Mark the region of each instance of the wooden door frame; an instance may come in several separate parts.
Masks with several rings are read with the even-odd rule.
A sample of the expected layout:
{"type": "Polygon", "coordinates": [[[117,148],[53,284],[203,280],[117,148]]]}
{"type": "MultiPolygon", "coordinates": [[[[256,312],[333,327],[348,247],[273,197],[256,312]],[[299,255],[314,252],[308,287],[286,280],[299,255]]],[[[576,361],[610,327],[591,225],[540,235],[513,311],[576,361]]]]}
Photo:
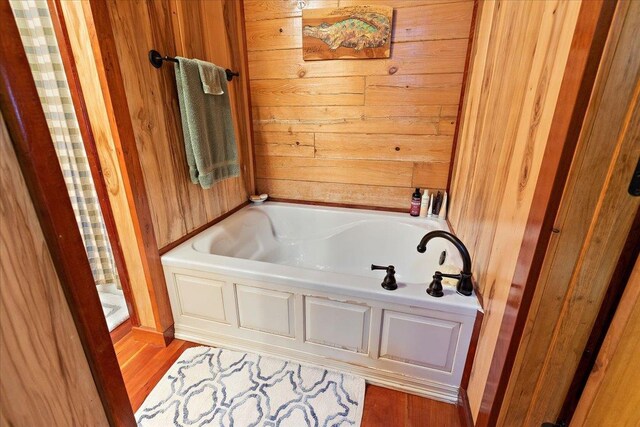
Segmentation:
{"type": "MultiPolygon", "coordinates": [[[[574,409],[573,418],[575,425],[583,426],[593,424],[594,420],[589,419],[601,388],[606,384],[607,378],[611,373],[612,365],[616,364],[615,358],[625,354],[619,347],[624,344],[625,336],[630,334],[625,331],[634,317],[633,313],[640,304],[640,260],[636,260],[635,265],[631,265],[631,271],[624,286],[624,292],[620,299],[619,303],[605,336],[600,349],[597,354],[597,369],[590,371],[588,380],[584,386],[579,401],[574,409]],[[631,282],[635,283],[634,287],[631,282]]],[[[621,396],[613,396],[613,402],[624,400],[629,390],[619,386],[616,380],[616,389],[621,390],[621,396]]],[[[620,416],[615,407],[607,403],[605,410],[608,416],[620,416]]],[[[628,421],[623,414],[623,420],[628,421]]]]}
{"type": "Polygon", "coordinates": [[[623,295],[633,273],[640,251],[640,210],[638,210],[617,263],[616,267],[608,286],[605,297],[602,303],[588,341],[557,419],[569,425],[575,412],[588,381],[612,323],[618,307],[622,300],[623,295]]]}
{"type": "Polygon", "coordinates": [[[109,423],[115,426],[135,426],[135,420],[113,346],[109,334],[88,259],[82,255],[85,251],[45,117],[9,1],[0,1],[0,20],[5,23],[3,34],[0,40],[0,108],[5,119],[18,160],[58,275],[109,423]]]}
{"type": "Polygon", "coordinates": [[[100,92],[92,105],[91,98],[85,99],[88,120],[101,120],[86,124],[106,132],[105,137],[109,138],[108,147],[98,147],[99,155],[109,157],[114,175],[119,182],[118,198],[121,205],[119,209],[121,219],[127,223],[123,225],[126,234],[122,235],[123,242],[128,242],[128,255],[127,262],[131,264],[132,290],[137,295],[143,295],[144,301],[134,300],[138,306],[140,326],[134,326],[131,331],[137,340],[164,346],[168,345],[174,337],[173,319],[157,242],[149,200],[140,162],[138,150],[114,39],[108,3],[106,0],[96,0],[66,5],[59,0],[47,0],[54,6],[60,22],[65,24],[69,7],[80,21],[75,25],[81,25],[88,36],[87,44],[78,45],[67,36],[75,34],[70,28],[64,43],[71,49],[82,49],[73,53],[87,56],[82,59],[91,70],[84,70],[75,64],[75,55],[68,54],[74,59],[72,66],[76,68],[78,86],[85,88],[87,75],[95,76],[93,88],[100,92]],[[81,52],[85,49],[91,52],[81,52]]]}
{"type": "Polygon", "coordinates": [[[71,96],[83,143],[86,153],[108,236],[129,314],[129,318],[132,326],[139,326],[140,322],[134,300],[124,256],[121,247],[121,243],[118,233],[113,212],[109,198],[107,186],[99,160],[96,142],[90,124],[86,105],[78,74],[73,57],[66,24],[60,17],[59,2],[55,0],[47,0],[51,18],[71,96]]]}
{"type": "Polygon", "coordinates": [[[552,123],[533,199],[510,290],[476,424],[480,426],[491,426],[496,425],[536,286],[550,239],[564,188],[580,134],[613,17],[618,0],[590,0],[582,2],[552,123]]]}

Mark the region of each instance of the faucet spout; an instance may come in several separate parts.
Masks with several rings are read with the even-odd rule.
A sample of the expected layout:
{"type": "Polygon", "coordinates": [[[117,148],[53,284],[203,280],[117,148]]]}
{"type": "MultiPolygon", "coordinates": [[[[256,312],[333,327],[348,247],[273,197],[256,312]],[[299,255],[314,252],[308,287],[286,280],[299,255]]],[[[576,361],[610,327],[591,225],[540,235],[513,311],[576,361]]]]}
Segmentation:
{"type": "Polygon", "coordinates": [[[455,235],[443,230],[436,230],[426,234],[421,240],[417,248],[418,252],[423,253],[426,251],[426,245],[431,239],[440,237],[445,239],[452,243],[459,251],[463,262],[463,266],[456,288],[457,292],[463,295],[468,296],[472,294],[473,290],[473,285],[471,279],[472,274],[471,269],[471,257],[465,245],[455,235]]]}

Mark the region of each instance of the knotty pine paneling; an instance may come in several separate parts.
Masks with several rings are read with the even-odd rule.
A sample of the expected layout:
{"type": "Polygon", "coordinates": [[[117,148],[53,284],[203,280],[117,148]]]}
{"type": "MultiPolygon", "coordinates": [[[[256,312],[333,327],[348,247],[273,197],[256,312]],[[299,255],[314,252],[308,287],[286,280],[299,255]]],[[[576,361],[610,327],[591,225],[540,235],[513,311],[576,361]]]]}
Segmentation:
{"type": "Polygon", "coordinates": [[[377,134],[375,140],[368,134],[362,134],[354,133],[349,135],[349,144],[344,145],[344,138],[341,134],[329,133],[316,133],[315,138],[315,156],[320,158],[375,160],[390,160],[416,162],[430,162],[445,163],[449,162],[451,154],[451,138],[447,135],[415,135],[377,134]]]}
{"type": "Polygon", "coordinates": [[[413,75],[425,73],[434,74],[456,73],[463,69],[468,43],[468,39],[455,39],[451,40],[432,40],[400,43],[393,45],[391,57],[387,59],[373,60],[342,60],[320,61],[303,61],[301,49],[290,49],[249,52],[249,71],[252,79],[289,79],[321,77],[329,77],[372,76],[389,76],[389,69],[396,69],[395,75],[413,75]],[[420,55],[413,54],[420,51],[420,55]]]}
{"type": "MultiPolygon", "coordinates": [[[[392,35],[392,42],[401,42],[427,40],[464,39],[468,38],[473,6],[473,1],[462,1],[447,3],[426,2],[422,5],[414,6],[409,2],[399,1],[384,3],[394,8],[394,27],[392,35]]],[[[270,8],[273,12],[267,20],[268,11],[262,8],[262,20],[252,20],[255,8],[260,8],[259,4],[249,2],[245,3],[245,13],[248,51],[302,48],[302,25],[300,16],[281,18],[282,14],[277,12],[280,7],[290,11],[290,6],[284,1],[271,0],[270,8]]],[[[331,7],[335,6],[335,0],[316,1],[317,8],[331,7]]],[[[364,3],[352,3],[344,2],[345,6],[364,3]]],[[[338,6],[343,6],[341,1],[338,6]]]]}
{"type": "Polygon", "coordinates": [[[462,72],[452,74],[443,74],[372,76],[367,77],[366,91],[367,105],[373,106],[416,105],[455,105],[459,101],[462,79],[462,72]]]}
{"type": "Polygon", "coordinates": [[[105,426],[109,425],[66,299],[56,271],[2,116],[0,117],[0,190],[3,196],[0,212],[0,330],[0,424],[10,426],[43,426],[47,425],[70,426],[105,426]]]}
{"type": "Polygon", "coordinates": [[[353,77],[315,78],[288,80],[283,79],[269,80],[251,80],[251,95],[253,104],[261,106],[297,106],[316,105],[357,106],[364,104],[365,90],[365,78],[360,76],[353,77]]]}
{"type": "MultiPolygon", "coordinates": [[[[394,7],[394,26],[390,58],[373,60],[302,61],[301,12],[292,1],[245,0],[244,7],[255,150],[257,190],[280,198],[364,205],[393,208],[407,208],[413,186],[443,189],[447,185],[449,169],[473,11],[473,1],[425,0],[387,0],[379,3],[394,7]]],[[[316,0],[308,3],[307,8],[340,7],[363,3],[346,0],[316,0]]]]}
{"type": "Polygon", "coordinates": [[[133,125],[158,246],[162,248],[243,203],[253,186],[248,104],[245,83],[246,68],[242,34],[241,3],[233,0],[183,2],[176,0],[123,1],[108,0],[109,10],[123,79],[127,93],[127,100],[133,125]],[[149,49],[156,49],[165,55],[191,57],[209,61],[230,69],[239,70],[242,76],[229,84],[232,111],[241,161],[242,176],[222,181],[207,191],[190,182],[184,148],[173,64],[166,63],[159,69],[152,68],[148,59],[149,49]]]}
{"type": "Polygon", "coordinates": [[[514,273],[530,210],[534,192],[554,113],[581,2],[555,1],[508,2],[482,1],[476,28],[474,47],[452,180],[449,219],[455,232],[467,246],[472,256],[474,277],[484,298],[485,312],[476,354],[467,391],[473,416],[477,418],[514,273]]]}

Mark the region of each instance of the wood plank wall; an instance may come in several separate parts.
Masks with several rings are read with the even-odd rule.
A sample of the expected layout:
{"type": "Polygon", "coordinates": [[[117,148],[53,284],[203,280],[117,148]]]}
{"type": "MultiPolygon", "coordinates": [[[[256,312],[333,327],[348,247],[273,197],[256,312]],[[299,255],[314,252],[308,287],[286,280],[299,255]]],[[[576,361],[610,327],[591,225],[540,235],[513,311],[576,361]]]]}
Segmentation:
{"type": "Polygon", "coordinates": [[[0,215],[0,313],[0,424],[4,426],[74,425],[108,426],[108,422],[74,323],[41,228],[7,131],[4,121],[0,115],[0,191],[3,195],[0,215]]]}
{"type": "Polygon", "coordinates": [[[588,380],[574,416],[571,422],[571,426],[604,426],[614,424],[620,426],[640,426],[640,395],[637,391],[640,387],[640,374],[637,358],[640,353],[640,277],[640,259],[636,264],[601,350],[595,368],[588,380]]]}
{"type": "Polygon", "coordinates": [[[246,80],[242,34],[241,3],[233,0],[183,2],[175,0],[121,1],[109,0],[108,4],[121,69],[151,211],[156,239],[159,249],[166,246],[247,201],[247,195],[253,188],[246,80]],[[148,59],[149,49],[156,49],[164,55],[192,57],[213,62],[223,67],[241,71],[242,76],[229,84],[233,113],[241,162],[242,176],[222,181],[207,191],[190,182],[184,148],[173,64],[168,62],[160,69],[153,68],[148,59]]]}
{"type": "Polygon", "coordinates": [[[484,299],[485,315],[467,392],[473,416],[477,418],[518,256],[548,136],[581,2],[548,1],[500,2],[487,0],[482,2],[476,29],[474,50],[461,125],[451,190],[450,221],[456,233],[468,247],[472,255],[474,275],[484,299]]]}
{"type": "MultiPolygon", "coordinates": [[[[384,4],[394,7],[394,25],[391,58],[375,60],[341,60],[304,62],[302,58],[301,13],[294,1],[244,0],[256,164],[257,190],[279,198],[407,209],[413,187],[446,188],[473,11],[473,0],[399,0],[367,1],[367,4],[384,4]]],[[[355,0],[313,0],[307,2],[307,8],[340,7],[363,3],[355,0]]]]}
{"type": "Polygon", "coordinates": [[[554,226],[561,232],[553,235],[546,254],[501,410],[499,425],[509,426],[522,422],[526,425],[536,425],[557,419],[579,363],[640,204],[639,198],[628,195],[629,180],[640,157],[640,57],[637,53],[640,48],[640,2],[622,0],[618,5],[595,84],[594,89],[556,220],[554,226]]]}

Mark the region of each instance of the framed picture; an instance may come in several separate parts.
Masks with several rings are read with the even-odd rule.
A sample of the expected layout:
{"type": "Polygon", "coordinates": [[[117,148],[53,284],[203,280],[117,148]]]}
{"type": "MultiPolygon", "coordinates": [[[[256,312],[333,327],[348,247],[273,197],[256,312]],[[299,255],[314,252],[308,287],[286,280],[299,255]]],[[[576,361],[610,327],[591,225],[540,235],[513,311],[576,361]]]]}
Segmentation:
{"type": "Polygon", "coordinates": [[[304,60],[353,59],[380,58],[390,58],[390,45],[391,41],[393,8],[388,6],[364,6],[343,7],[341,8],[304,9],[302,13],[302,47],[304,60]]]}

